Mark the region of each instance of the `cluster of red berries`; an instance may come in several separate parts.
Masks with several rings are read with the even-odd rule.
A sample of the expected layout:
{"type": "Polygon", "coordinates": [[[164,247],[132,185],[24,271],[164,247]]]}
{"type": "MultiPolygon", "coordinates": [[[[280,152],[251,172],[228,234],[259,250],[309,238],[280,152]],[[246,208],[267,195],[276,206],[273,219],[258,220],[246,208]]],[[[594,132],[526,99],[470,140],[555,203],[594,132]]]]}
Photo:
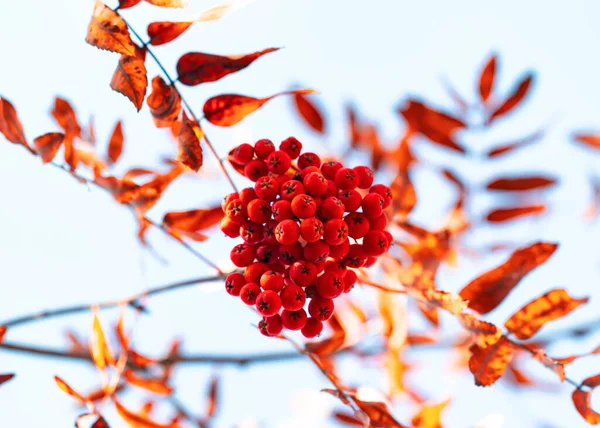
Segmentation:
{"type": "Polygon", "coordinates": [[[392,191],[383,184],[373,185],[373,172],[366,166],[348,168],[336,161],[321,163],[319,156],[309,152],[301,154],[302,144],[293,136],[282,141],[278,151],[270,140],[262,139],[253,145],[241,144],[230,153],[230,162],[256,185],[225,196],[222,205],[225,215],[221,223],[221,230],[230,238],[242,237],[244,242],[231,249],[230,258],[237,267],[245,268],[244,273],[232,273],[226,279],[225,285],[228,293],[240,297],[245,304],[254,305],[263,318],[259,323],[259,329],[264,335],[273,336],[280,334],[283,328],[301,331],[306,338],[313,338],[321,333],[324,322],[333,315],[335,298],[350,291],[358,279],[354,269],[373,265],[379,256],[388,251],[392,241],[392,235],[385,230],[387,219],[383,210],[392,203],[392,191]],[[307,310],[303,309],[309,298],[307,310]]]}

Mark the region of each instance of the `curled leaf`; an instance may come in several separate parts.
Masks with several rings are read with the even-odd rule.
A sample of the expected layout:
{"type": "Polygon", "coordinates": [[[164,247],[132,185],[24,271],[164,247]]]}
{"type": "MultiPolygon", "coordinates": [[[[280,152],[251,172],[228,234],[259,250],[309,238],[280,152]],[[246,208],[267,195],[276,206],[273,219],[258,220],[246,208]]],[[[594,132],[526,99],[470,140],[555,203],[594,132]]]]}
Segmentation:
{"type": "Polygon", "coordinates": [[[145,49],[141,49],[136,46],[136,54],[130,56],[122,55],[119,60],[116,70],[113,74],[110,86],[113,90],[120,93],[128,98],[134,105],[139,112],[142,107],[148,84],[146,67],[145,66],[145,49]]]}
{"type": "Polygon", "coordinates": [[[512,359],[514,347],[512,343],[503,335],[498,341],[490,346],[481,348],[477,345],[472,345],[470,349],[471,355],[469,362],[469,369],[474,376],[476,386],[490,386],[503,375],[507,366],[512,359]]]}
{"type": "Polygon", "coordinates": [[[492,91],[494,83],[496,71],[496,65],[497,59],[496,55],[492,55],[484,67],[480,76],[479,83],[479,93],[483,102],[487,101],[492,91]]]}
{"type": "Polygon", "coordinates": [[[46,163],[51,162],[54,158],[60,147],[63,143],[65,136],[63,133],[58,133],[54,132],[52,133],[48,133],[38,137],[34,141],[34,146],[37,151],[42,159],[43,162],[46,163]]]}
{"type": "Polygon", "coordinates": [[[322,112],[317,107],[309,98],[302,94],[296,94],[294,97],[294,102],[296,109],[300,115],[304,120],[312,129],[321,134],[325,132],[325,124],[322,112]]]}
{"type": "Polygon", "coordinates": [[[152,81],[152,91],[147,99],[147,103],[150,109],[155,126],[159,128],[168,127],[177,119],[181,110],[181,99],[177,90],[174,86],[166,84],[161,76],[156,76],[152,81]]]}
{"type": "Polygon", "coordinates": [[[128,28],[126,24],[118,14],[99,0],[96,0],[92,18],[89,24],[86,39],[87,43],[98,48],[115,52],[125,55],[130,56],[135,54],[135,46],[131,40],[128,28]]]}
{"type": "Polygon", "coordinates": [[[179,148],[178,161],[193,171],[198,172],[202,166],[203,162],[203,155],[200,141],[203,137],[203,132],[196,120],[190,120],[184,111],[182,125],[178,137],[179,148]]]}
{"type": "Polygon", "coordinates": [[[533,73],[528,73],[522,78],[504,102],[492,111],[488,119],[488,123],[490,123],[495,119],[511,111],[519,104],[520,104],[528,93],[534,78],[533,73]]]}

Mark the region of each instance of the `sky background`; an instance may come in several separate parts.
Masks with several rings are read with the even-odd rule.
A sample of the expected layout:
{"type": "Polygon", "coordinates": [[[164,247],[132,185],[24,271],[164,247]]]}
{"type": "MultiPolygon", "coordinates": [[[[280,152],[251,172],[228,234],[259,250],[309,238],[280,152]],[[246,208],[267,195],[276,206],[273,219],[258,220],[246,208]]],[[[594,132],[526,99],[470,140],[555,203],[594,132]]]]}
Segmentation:
{"type": "MultiPolygon", "coordinates": [[[[523,71],[533,69],[539,73],[531,98],[518,113],[500,121],[490,130],[465,132],[460,137],[474,155],[462,158],[420,141],[415,150],[428,164],[449,166],[475,187],[505,172],[544,172],[561,178],[561,186],[546,194],[552,216],[479,231],[468,243],[474,247],[505,240],[524,243],[536,240],[560,241],[561,247],[548,263],[530,275],[489,318],[500,323],[520,306],[551,288],[564,287],[574,296],[591,295],[591,304],[545,331],[598,316],[598,227],[584,222],[582,215],[591,197],[587,176],[600,166],[600,157],[570,142],[573,130],[600,130],[600,92],[597,18],[600,6],[596,1],[542,2],[420,1],[261,0],[220,21],[195,25],[176,41],[154,50],[172,74],[179,56],[190,51],[230,55],[252,52],[269,47],[286,47],[261,59],[247,69],[220,81],[182,90],[197,112],[206,98],[223,92],[267,96],[297,84],[320,90],[318,101],[327,113],[329,132],[321,139],[297,119],[289,99],[275,99],[235,128],[206,130],[221,155],[241,141],[269,138],[276,142],[293,134],[314,152],[342,152],[347,141],[343,106],[351,100],[366,117],[376,119],[385,141],[394,142],[404,126],[394,111],[410,95],[417,95],[441,107],[453,107],[442,83],[445,77],[469,100],[475,100],[475,77],[492,51],[501,55],[498,94],[505,94],[523,71]],[[541,147],[525,149],[508,159],[483,164],[476,156],[496,143],[528,135],[542,127],[547,133],[541,147]]],[[[9,143],[0,142],[0,322],[23,313],[62,305],[118,299],[156,285],[209,274],[209,270],[181,248],[154,232],[149,235],[154,247],[169,261],[165,266],[138,245],[133,217],[103,192],[86,187],[9,143]]],[[[131,166],[156,165],[159,157],[177,152],[167,133],[153,128],[146,106],[138,115],[129,101],[108,87],[119,56],[87,46],[84,41],[93,1],[0,1],[0,94],[15,104],[29,138],[57,129],[48,113],[56,94],[71,100],[84,124],[93,114],[101,148],[118,118],[125,123],[125,151],[116,172],[131,166]]],[[[330,386],[310,363],[301,360],[246,368],[194,366],[177,371],[178,394],[191,409],[203,410],[204,392],[211,374],[221,373],[223,398],[216,427],[229,427],[244,421],[267,427],[333,427],[325,417],[337,401],[317,391],[330,386]]],[[[186,352],[245,353],[290,349],[288,344],[262,337],[251,326],[257,319],[218,285],[186,289],[150,300],[152,316],[139,319],[134,343],[145,353],[159,355],[173,336],[183,337],[186,352]]],[[[470,427],[487,415],[502,415],[506,427],[586,427],[572,405],[568,386],[551,393],[513,390],[500,383],[484,390],[474,386],[471,376],[446,372],[453,355],[434,351],[408,351],[408,358],[420,367],[408,379],[434,401],[456,397],[444,416],[449,427],[470,427]]],[[[16,372],[17,378],[0,388],[0,426],[71,426],[79,411],[51,378],[58,374],[79,390],[90,390],[100,380],[93,369],[81,364],[0,351],[0,372],[16,372]]],[[[181,178],[148,215],[159,220],[163,211],[210,206],[229,190],[206,150],[206,179],[181,178]]],[[[452,190],[432,169],[422,168],[413,174],[421,200],[411,219],[422,225],[435,226],[452,200],[452,190]]],[[[67,326],[85,336],[92,322],[88,314],[28,325],[8,332],[6,340],[61,347],[67,326]]],[[[443,268],[439,280],[440,288],[456,291],[478,274],[506,259],[507,252],[484,258],[460,258],[458,268],[443,268]]],[[[206,0],[193,0],[186,11],[165,10],[144,4],[122,13],[142,35],[149,21],[183,19],[214,5],[206,0]]],[[[339,372],[348,383],[382,388],[385,381],[376,369],[363,369],[353,360],[341,359],[339,372]]],[[[196,247],[224,264],[231,243],[217,237],[196,247]]],[[[585,342],[562,342],[549,354],[559,356],[591,349],[598,344],[598,335],[585,342]]],[[[568,366],[568,374],[577,380],[600,372],[597,357],[568,366]]],[[[504,201],[478,194],[470,203],[475,216],[504,201]]],[[[411,406],[400,398],[394,413],[400,421],[410,421],[411,406]]],[[[531,372],[556,387],[554,376],[532,362],[531,372]]],[[[454,320],[443,318],[443,327],[456,332],[454,320]]],[[[106,416],[116,428],[121,422],[111,410],[106,416]]],[[[117,314],[109,310],[102,315],[106,326],[117,314]]],[[[148,59],[149,79],[159,71],[148,59]]],[[[371,297],[358,291],[359,300],[371,297]]],[[[359,163],[359,153],[350,160],[359,163]]]]}

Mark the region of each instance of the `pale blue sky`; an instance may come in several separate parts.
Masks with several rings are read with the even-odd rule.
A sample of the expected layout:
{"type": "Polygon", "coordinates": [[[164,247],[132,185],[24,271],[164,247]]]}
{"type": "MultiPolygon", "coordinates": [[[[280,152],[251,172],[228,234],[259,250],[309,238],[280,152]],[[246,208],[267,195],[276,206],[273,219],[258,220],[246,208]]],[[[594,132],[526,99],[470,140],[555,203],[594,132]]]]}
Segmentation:
{"type": "MultiPolygon", "coordinates": [[[[593,1],[509,1],[505,2],[457,1],[261,0],[222,21],[195,26],[172,44],[155,48],[170,72],[180,55],[193,50],[219,54],[240,54],[274,46],[286,48],[261,59],[244,71],[217,82],[183,90],[197,111],[207,97],[229,91],[264,97],[299,83],[319,90],[331,124],[328,145],[334,150],[345,145],[344,102],[353,101],[365,115],[379,120],[384,137],[392,141],[402,129],[394,108],[410,94],[422,96],[437,105],[452,106],[440,82],[444,75],[469,99],[474,99],[474,75],[492,50],[501,53],[500,92],[508,91],[519,74],[529,68],[539,71],[532,98],[514,118],[499,121],[491,132],[469,132],[462,137],[472,151],[486,151],[492,143],[526,135],[546,125],[548,133],[543,149],[527,148],[510,160],[493,162],[494,171],[546,171],[563,177],[563,186],[549,193],[552,220],[524,221],[473,236],[475,246],[497,239],[524,242],[537,239],[558,240],[562,246],[546,267],[532,274],[490,318],[501,323],[516,308],[550,288],[565,286],[573,296],[592,295],[592,303],[557,326],[592,318],[598,313],[598,226],[591,228],[580,219],[588,200],[587,173],[600,166],[600,157],[573,146],[568,137],[573,129],[600,129],[600,92],[597,18],[600,5],[593,1]]],[[[163,283],[202,275],[209,272],[185,251],[154,233],[149,237],[170,264],[164,267],[137,245],[132,217],[102,192],[90,190],[11,144],[0,142],[0,320],[38,309],[73,303],[111,300],[163,283]]],[[[100,142],[104,142],[117,119],[124,119],[126,139],[122,165],[148,166],[176,149],[163,132],[152,128],[146,107],[139,116],[128,101],[108,87],[118,56],[85,45],[84,39],[93,1],[0,1],[0,94],[15,103],[29,138],[57,129],[47,113],[56,94],[71,100],[83,123],[93,113],[100,142]]],[[[286,344],[260,337],[250,326],[256,317],[218,287],[190,289],[151,300],[152,317],[144,317],[136,333],[136,343],[149,353],[161,351],[172,336],[183,336],[186,351],[249,352],[287,348],[286,344]]],[[[567,386],[554,395],[538,392],[512,393],[500,384],[488,389],[476,389],[470,376],[450,376],[441,372],[451,361],[448,354],[418,351],[408,356],[421,367],[409,378],[435,401],[458,394],[445,416],[449,427],[468,427],[490,412],[504,414],[506,427],[529,427],[542,420],[560,427],[587,426],[574,411],[567,386]]],[[[0,352],[0,372],[17,372],[17,378],[0,389],[0,426],[70,426],[79,411],[51,380],[57,373],[82,390],[91,387],[97,378],[92,370],[81,365],[0,352]]],[[[281,425],[284,420],[296,417],[291,401],[297,389],[317,391],[329,385],[307,361],[223,371],[225,400],[216,427],[226,427],[252,416],[267,426],[331,426],[331,422],[297,421],[297,425],[281,425]]],[[[296,119],[289,100],[278,98],[233,129],[206,128],[221,155],[243,137],[280,139],[294,134],[313,150],[322,151],[319,139],[296,119]]],[[[150,215],[158,219],[164,209],[176,210],[207,206],[227,190],[225,180],[211,181],[180,180],[150,215]]],[[[423,201],[414,213],[415,221],[433,226],[453,196],[430,169],[414,173],[423,201]]],[[[57,346],[63,343],[62,331],[68,326],[86,333],[91,317],[79,316],[14,329],[6,339],[57,346]]],[[[451,166],[475,186],[484,183],[493,173],[491,164],[477,164],[423,144],[416,151],[430,163],[451,166]]],[[[214,4],[205,0],[192,0],[190,11],[165,10],[144,4],[123,13],[142,34],[148,21],[185,18],[214,4]]],[[[507,257],[501,254],[488,259],[462,259],[458,269],[443,269],[439,286],[456,291],[468,280],[507,257]]],[[[189,406],[199,410],[211,369],[195,367],[179,371],[179,392],[189,406]]],[[[372,370],[363,371],[351,361],[344,361],[341,373],[349,383],[381,386],[382,379],[372,370]]],[[[569,374],[578,380],[600,371],[597,358],[569,367],[569,374]]],[[[226,259],[225,241],[219,238],[197,247],[226,259]]],[[[599,339],[555,349],[555,356],[591,349],[599,339]]],[[[473,202],[474,211],[483,213],[492,199],[480,195],[473,202]]],[[[395,413],[400,421],[409,421],[408,404],[401,400],[395,413]]],[[[532,372],[553,383],[555,377],[531,363],[532,372]]],[[[119,428],[119,419],[110,410],[107,417],[119,428]]],[[[148,60],[150,76],[158,74],[158,68],[148,60]]],[[[316,395],[326,407],[336,400],[316,395]]],[[[456,327],[452,319],[443,319],[449,329],[456,327]]]]}

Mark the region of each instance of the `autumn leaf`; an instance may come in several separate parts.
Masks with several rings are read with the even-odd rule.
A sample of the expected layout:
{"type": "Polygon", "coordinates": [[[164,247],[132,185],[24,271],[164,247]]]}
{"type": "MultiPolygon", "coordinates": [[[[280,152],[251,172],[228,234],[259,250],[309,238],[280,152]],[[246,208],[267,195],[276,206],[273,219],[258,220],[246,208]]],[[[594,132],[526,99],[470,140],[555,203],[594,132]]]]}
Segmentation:
{"type": "Polygon", "coordinates": [[[207,120],[214,125],[227,127],[232,126],[238,123],[251,113],[255,111],[274,98],[283,95],[307,94],[315,92],[313,90],[303,89],[297,89],[289,91],[281,92],[265,98],[256,98],[242,95],[232,94],[225,94],[213,97],[206,101],[203,108],[204,115],[207,120]]]}
{"type": "Polygon", "coordinates": [[[156,76],[152,81],[152,91],[147,99],[147,103],[150,109],[155,126],[159,128],[169,127],[176,120],[181,110],[181,98],[177,90],[174,86],[166,84],[161,76],[156,76]]]}
{"type": "Polygon", "coordinates": [[[491,111],[490,115],[487,121],[488,124],[497,118],[513,110],[518,104],[522,102],[525,97],[528,93],[531,85],[534,79],[534,73],[528,73],[521,79],[511,93],[505,100],[503,103],[491,111]]]}
{"type": "Polygon", "coordinates": [[[352,415],[340,412],[334,412],[333,414],[333,418],[338,421],[343,423],[344,424],[353,426],[364,427],[365,425],[364,421],[360,420],[361,419],[356,418],[352,415]]]}
{"type": "Polygon", "coordinates": [[[150,38],[150,44],[154,46],[162,45],[174,40],[189,28],[194,23],[193,21],[181,22],[160,21],[158,22],[149,23],[147,30],[148,35],[150,38]]]}
{"type": "Polygon", "coordinates": [[[515,251],[505,263],[483,274],[466,285],[460,292],[460,296],[469,302],[468,307],[482,314],[485,314],[495,309],[502,301],[518,284],[527,274],[537,267],[545,262],[554,252],[559,245],[545,242],[537,242],[527,247],[521,248],[515,251]]]}
{"type": "Polygon", "coordinates": [[[162,380],[145,378],[139,376],[133,371],[129,369],[124,369],[123,376],[124,380],[130,384],[154,393],[161,395],[170,395],[173,391],[172,387],[165,384],[162,380]]]}
{"type": "Polygon", "coordinates": [[[189,1],[183,0],[144,0],[147,2],[156,6],[168,8],[183,8],[187,6],[188,2],[189,1]]]}
{"type": "Polygon", "coordinates": [[[77,417],[75,424],[75,428],[81,428],[85,427],[94,428],[110,428],[108,424],[105,419],[101,416],[96,414],[92,414],[88,413],[89,414],[83,414],[77,417]],[[93,420],[94,422],[90,424],[89,420],[93,420]]]}
{"type": "Polygon", "coordinates": [[[200,141],[203,137],[203,132],[196,120],[190,120],[184,111],[183,116],[183,121],[178,138],[179,146],[178,161],[193,171],[198,172],[202,166],[203,162],[203,155],[200,141]]]}
{"type": "Polygon", "coordinates": [[[57,384],[59,388],[69,395],[77,400],[82,403],[86,403],[86,400],[81,394],[76,391],[71,387],[63,380],[59,377],[55,375],[54,379],[57,384]]]}
{"type": "Polygon", "coordinates": [[[494,324],[480,320],[471,314],[461,314],[458,319],[465,328],[475,336],[475,340],[478,346],[485,347],[489,346],[497,342],[503,334],[494,324]]]}
{"type": "Polygon", "coordinates": [[[377,428],[407,428],[397,421],[392,415],[388,407],[385,403],[379,402],[362,401],[353,394],[352,393],[352,398],[356,405],[370,418],[370,427],[377,428]]]}
{"type": "Polygon", "coordinates": [[[163,224],[170,229],[174,229],[184,234],[188,233],[192,234],[196,234],[209,228],[219,223],[224,214],[220,206],[209,209],[198,209],[186,211],[180,211],[168,212],[163,219],[163,224]]]}
{"type": "Polygon", "coordinates": [[[305,122],[315,131],[322,134],[325,132],[325,123],[323,115],[320,110],[309,98],[302,94],[296,94],[293,98],[296,109],[305,122]]]}
{"type": "Polygon", "coordinates": [[[592,134],[575,134],[574,137],[575,141],[579,142],[589,147],[596,149],[600,149],[600,135],[592,134]]]}
{"type": "Polygon", "coordinates": [[[177,428],[181,426],[176,423],[167,423],[165,424],[156,422],[147,417],[133,412],[129,410],[122,405],[118,399],[114,398],[113,399],[117,413],[129,424],[136,427],[145,428],[177,428]]]}
{"type": "Polygon", "coordinates": [[[264,50],[244,55],[236,56],[222,56],[196,52],[191,52],[184,55],[178,60],[177,65],[178,80],[185,85],[192,86],[207,82],[214,82],[228,75],[239,71],[247,67],[259,58],[266,54],[279,50],[279,48],[269,48],[264,50]]]}
{"type": "Polygon", "coordinates": [[[482,348],[477,345],[472,345],[470,349],[472,355],[469,360],[469,369],[474,376],[476,386],[490,386],[503,375],[507,366],[510,362],[513,355],[514,345],[503,335],[498,341],[490,346],[482,348]]]}
{"type": "Polygon", "coordinates": [[[1,385],[9,381],[15,377],[15,374],[0,374],[0,385],[1,385]]]}
{"type": "Polygon", "coordinates": [[[497,59],[496,55],[492,55],[484,67],[480,76],[479,83],[479,93],[482,101],[485,102],[487,101],[492,92],[496,73],[496,65],[497,59]]]}
{"type": "Polygon", "coordinates": [[[119,0],[119,9],[125,9],[130,8],[140,3],[142,1],[140,0],[119,0]]]}
{"type": "Polygon", "coordinates": [[[31,151],[32,151],[27,142],[24,133],[22,125],[18,117],[16,110],[10,102],[0,96],[0,131],[5,137],[9,141],[15,144],[21,144],[31,151]]]}
{"type": "Polygon", "coordinates": [[[582,304],[587,302],[589,298],[576,299],[572,298],[564,289],[554,289],[539,297],[524,306],[511,316],[504,324],[507,330],[514,334],[518,339],[525,340],[531,338],[534,334],[548,322],[565,316],[582,304]]]}
{"type": "Polygon", "coordinates": [[[416,428],[442,428],[441,415],[442,412],[450,402],[452,400],[448,399],[439,403],[431,404],[426,403],[422,405],[417,414],[413,417],[411,421],[412,425],[416,428]]]}
{"type": "Polygon", "coordinates": [[[93,326],[92,333],[90,337],[90,352],[95,365],[101,370],[105,369],[107,365],[114,365],[115,361],[110,351],[101,325],[98,316],[94,313],[93,322],[93,326]]]}
{"type": "Polygon", "coordinates": [[[486,189],[498,191],[526,191],[544,188],[555,185],[557,180],[553,178],[538,176],[521,176],[519,177],[503,177],[492,180],[486,185],[486,189]]]}
{"type": "MultiPolygon", "coordinates": [[[[533,358],[541,363],[546,367],[553,371],[559,378],[561,382],[564,382],[566,378],[565,372],[564,365],[558,361],[552,358],[548,357],[544,350],[539,349],[533,353],[533,358]]],[[[521,346],[527,346],[526,344],[521,346]]]]}
{"type": "Polygon", "coordinates": [[[539,131],[512,142],[498,144],[495,148],[491,149],[487,152],[485,156],[490,159],[502,156],[524,147],[532,144],[543,138],[545,134],[544,130],[539,130],[539,131]]]}
{"type": "Polygon", "coordinates": [[[546,205],[531,205],[527,206],[510,207],[495,209],[489,212],[485,217],[488,222],[493,223],[499,223],[508,221],[516,219],[524,216],[537,215],[543,214],[546,210],[546,205]]]}
{"type": "Polygon", "coordinates": [[[112,163],[116,163],[120,156],[122,152],[124,138],[122,130],[122,122],[118,121],[112,133],[109,141],[108,152],[108,160],[112,163]]]}
{"type": "Polygon", "coordinates": [[[576,388],[572,394],[572,400],[577,410],[584,418],[589,423],[595,425],[600,424],[600,414],[593,410],[591,406],[591,396],[593,391],[600,383],[600,375],[595,375],[584,380],[580,387],[576,388]],[[585,389],[582,387],[587,387],[590,389],[585,389]]]}
{"type": "Polygon", "coordinates": [[[89,24],[86,39],[87,43],[98,48],[130,56],[135,54],[135,46],[131,40],[128,28],[126,24],[118,14],[99,0],[96,0],[92,18],[89,24]]]}
{"type": "Polygon", "coordinates": [[[46,163],[51,162],[54,158],[60,147],[63,143],[65,136],[63,133],[52,132],[42,135],[34,139],[34,146],[37,151],[42,159],[43,162],[46,163]]]}
{"type": "Polygon", "coordinates": [[[3,340],[7,330],[8,329],[4,326],[0,326],[0,342],[1,344],[3,340]]]}
{"type": "Polygon", "coordinates": [[[135,46],[136,51],[135,55],[128,56],[123,54],[119,60],[116,70],[113,74],[110,86],[113,90],[120,93],[129,99],[134,105],[139,112],[142,107],[148,85],[147,72],[145,64],[145,54],[146,50],[135,46]]]}
{"type": "Polygon", "coordinates": [[[56,96],[55,101],[50,113],[64,132],[68,138],[76,137],[81,138],[81,127],[77,118],[76,112],[68,101],[56,96]]]}
{"type": "Polygon", "coordinates": [[[219,383],[219,379],[217,376],[213,376],[210,383],[208,393],[208,403],[206,413],[207,418],[212,418],[216,413],[218,406],[219,383]]]}
{"type": "Polygon", "coordinates": [[[411,180],[409,173],[398,173],[390,187],[393,196],[392,203],[393,211],[399,220],[403,221],[407,218],[417,204],[417,194],[414,185],[411,180]]]}

